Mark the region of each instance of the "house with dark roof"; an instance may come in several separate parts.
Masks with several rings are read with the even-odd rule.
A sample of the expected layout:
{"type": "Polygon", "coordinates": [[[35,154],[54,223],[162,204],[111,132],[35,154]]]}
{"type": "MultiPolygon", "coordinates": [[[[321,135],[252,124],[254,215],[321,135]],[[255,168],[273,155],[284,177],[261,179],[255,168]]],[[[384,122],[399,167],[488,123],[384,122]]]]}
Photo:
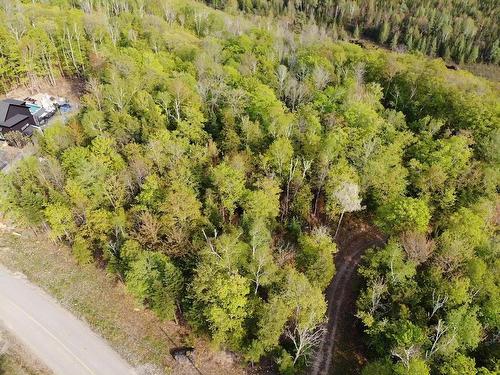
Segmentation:
{"type": "Polygon", "coordinates": [[[0,138],[7,133],[13,131],[18,131],[26,135],[31,135],[34,130],[33,126],[38,125],[33,115],[30,110],[30,106],[27,105],[25,101],[10,99],[0,100],[0,138]]]}

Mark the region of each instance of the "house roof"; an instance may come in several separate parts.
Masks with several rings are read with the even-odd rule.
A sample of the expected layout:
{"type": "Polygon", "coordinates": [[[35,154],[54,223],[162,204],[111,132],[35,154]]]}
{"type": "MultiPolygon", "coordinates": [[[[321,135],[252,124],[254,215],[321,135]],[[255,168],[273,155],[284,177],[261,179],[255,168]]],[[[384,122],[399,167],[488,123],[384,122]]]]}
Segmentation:
{"type": "Polygon", "coordinates": [[[17,114],[7,119],[8,112],[11,105],[20,106],[24,106],[26,102],[22,101],[13,99],[6,99],[1,101],[0,102],[0,126],[3,127],[9,128],[28,118],[28,116],[20,114],[17,114]]]}
{"type": "Polygon", "coordinates": [[[0,121],[0,126],[7,128],[10,128],[23,121],[29,118],[29,116],[20,114],[17,114],[5,121],[0,121]]]}
{"type": "Polygon", "coordinates": [[[0,101],[0,122],[4,122],[8,112],[10,105],[23,105],[24,103],[23,101],[12,99],[6,99],[0,101]]]}
{"type": "Polygon", "coordinates": [[[7,99],[1,100],[0,102],[15,105],[24,105],[25,103],[25,101],[14,99],[9,98],[7,99]]]}

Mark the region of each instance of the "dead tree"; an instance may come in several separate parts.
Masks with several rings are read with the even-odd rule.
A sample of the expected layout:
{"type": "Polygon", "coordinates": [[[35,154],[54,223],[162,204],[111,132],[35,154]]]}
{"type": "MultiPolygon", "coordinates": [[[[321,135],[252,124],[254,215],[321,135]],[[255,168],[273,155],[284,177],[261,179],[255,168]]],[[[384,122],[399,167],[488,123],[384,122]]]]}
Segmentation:
{"type": "Polygon", "coordinates": [[[257,295],[260,285],[264,282],[264,278],[268,276],[268,266],[272,261],[272,256],[268,248],[262,247],[253,251],[253,263],[250,267],[250,271],[253,277],[252,280],[255,283],[254,294],[257,295]]]}
{"type": "Polygon", "coordinates": [[[432,341],[433,343],[430,350],[426,351],[426,356],[425,354],[426,359],[429,359],[443,346],[439,345],[439,344],[443,335],[448,331],[448,327],[446,327],[441,319],[440,320],[439,318],[438,323],[435,327],[435,333],[432,341]]]}
{"type": "Polygon", "coordinates": [[[163,14],[164,18],[171,27],[174,22],[175,22],[177,16],[175,11],[166,3],[164,2],[162,5],[163,14]]]}
{"type": "MultiPolygon", "coordinates": [[[[216,256],[219,260],[222,260],[222,258],[220,254],[217,251],[215,247],[210,239],[206,234],[205,230],[203,228],[202,231],[203,234],[209,249],[212,254],[216,256]]],[[[214,229],[214,238],[217,238],[217,231],[218,230],[214,229]]]]}
{"type": "Polygon", "coordinates": [[[370,314],[373,315],[377,309],[381,306],[381,301],[383,296],[387,291],[387,285],[383,277],[381,277],[374,280],[371,286],[371,301],[370,314]]]}
{"type": "Polygon", "coordinates": [[[391,355],[401,360],[401,361],[405,367],[405,368],[409,369],[409,364],[412,358],[413,358],[419,353],[419,349],[415,345],[411,345],[411,346],[407,348],[401,347],[396,348],[391,351],[391,355]]]}
{"type": "Polygon", "coordinates": [[[328,71],[323,68],[318,66],[313,69],[312,75],[313,81],[317,90],[322,90],[327,86],[330,81],[330,75],[328,71]]]}
{"type": "Polygon", "coordinates": [[[359,188],[357,184],[348,182],[344,182],[334,193],[334,195],[340,203],[342,207],[342,211],[334,237],[336,237],[338,233],[343,217],[345,212],[352,212],[362,210],[364,207],[361,206],[361,200],[359,197],[359,188]]]}
{"type": "Polygon", "coordinates": [[[430,240],[423,234],[415,232],[404,232],[401,236],[401,243],[409,260],[411,260],[418,264],[424,263],[431,255],[434,250],[435,246],[434,241],[430,240]]]}
{"type": "Polygon", "coordinates": [[[204,12],[200,13],[196,12],[194,15],[194,21],[196,34],[199,36],[202,36],[205,30],[207,21],[208,19],[208,14],[204,12]]]}
{"type": "Polygon", "coordinates": [[[5,23],[8,29],[15,38],[18,43],[20,40],[27,31],[26,20],[21,9],[17,8],[19,9],[13,10],[12,14],[8,16],[5,23]]]}
{"type": "Polygon", "coordinates": [[[276,74],[278,82],[278,90],[280,97],[283,97],[287,79],[288,72],[286,66],[282,65],[280,65],[277,70],[276,74]]]}
{"type": "Polygon", "coordinates": [[[287,185],[286,191],[285,200],[283,207],[281,218],[281,220],[284,220],[284,218],[288,213],[289,208],[290,192],[291,183],[293,178],[295,174],[295,172],[299,162],[299,158],[293,158],[290,160],[290,164],[288,172],[287,185]]]}
{"type": "Polygon", "coordinates": [[[320,344],[324,334],[325,334],[326,330],[325,326],[315,327],[307,327],[309,326],[300,327],[299,325],[295,325],[294,329],[287,328],[285,334],[292,342],[295,348],[295,354],[293,362],[295,364],[302,355],[307,363],[311,353],[311,350],[320,344]]]}
{"type": "Polygon", "coordinates": [[[434,316],[437,311],[445,305],[449,298],[447,295],[442,296],[438,294],[438,295],[435,294],[435,290],[433,290],[432,295],[432,299],[433,307],[432,312],[428,314],[430,319],[434,316]]]}

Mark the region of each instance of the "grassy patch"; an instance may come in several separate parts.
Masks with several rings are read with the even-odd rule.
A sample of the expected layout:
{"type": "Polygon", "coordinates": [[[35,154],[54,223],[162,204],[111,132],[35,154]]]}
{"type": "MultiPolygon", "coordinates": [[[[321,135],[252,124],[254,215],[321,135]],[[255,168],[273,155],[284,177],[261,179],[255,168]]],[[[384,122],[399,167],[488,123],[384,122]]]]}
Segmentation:
{"type": "Polygon", "coordinates": [[[7,342],[7,350],[4,354],[0,355],[0,375],[53,375],[53,373],[46,368],[20,345],[15,338],[9,335],[0,326],[0,338],[2,343],[7,342]]]}
{"type": "Polygon", "coordinates": [[[469,71],[475,75],[480,76],[489,80],[493,82],[500,83],[500,66],[493,64],[475,63],[477,64],[467,64],[460,67],[469,71]]]}
{"type": "Polygon", "coordinates": [[[0,357],[0,375],[33,375],[52,374],[49,372],[40,372],[40,369],[32,366],[32,364],[27,362],[26,358],[22,357],[19,353],[15,353],[9,352],[0,357]]]}

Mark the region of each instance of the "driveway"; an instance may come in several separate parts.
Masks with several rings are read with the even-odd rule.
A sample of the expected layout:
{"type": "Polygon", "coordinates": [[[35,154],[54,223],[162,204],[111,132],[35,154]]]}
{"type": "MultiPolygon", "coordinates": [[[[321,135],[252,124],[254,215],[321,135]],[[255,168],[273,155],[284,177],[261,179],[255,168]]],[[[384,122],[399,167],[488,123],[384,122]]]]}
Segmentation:
{"type": "Polygon", "coordinates": [[[79,320],[39,288],[33,285],[20,275],[14,274],[0,265],[0,322],[57,375],[131,375],[135,373],[132,367],[123,359],[101,338],[90,329],[88,325],[79,320]]]}

